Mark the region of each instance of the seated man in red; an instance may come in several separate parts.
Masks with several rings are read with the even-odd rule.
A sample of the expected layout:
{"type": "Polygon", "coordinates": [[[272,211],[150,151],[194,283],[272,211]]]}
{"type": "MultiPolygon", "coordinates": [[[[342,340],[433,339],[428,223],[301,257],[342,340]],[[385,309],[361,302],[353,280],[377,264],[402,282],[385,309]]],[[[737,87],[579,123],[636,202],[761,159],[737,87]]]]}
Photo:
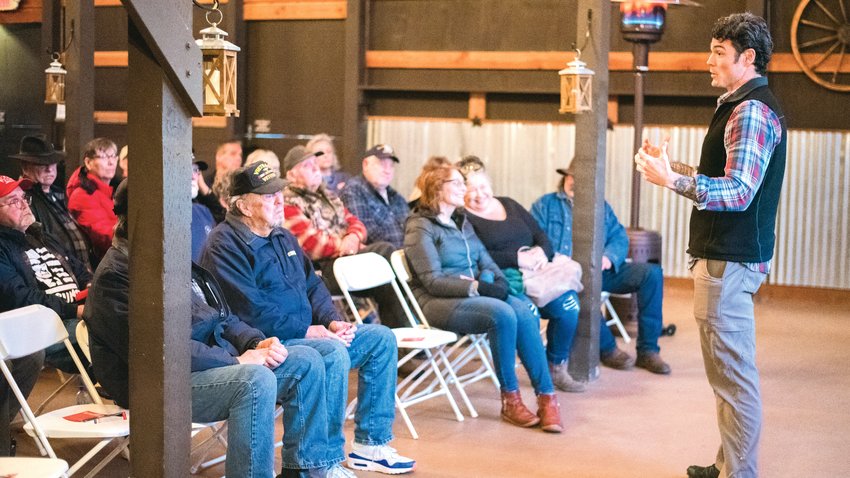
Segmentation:
{"type": "MultiPolygon", "coordinates": [[[[285,204],[284,211],[285,220],[284,227],[294,235],[306,255],[313,261],[315,268],[321,272],[323,281],[332,294],[340,294],[340,289],[333,273],[333,263],[339,257],[361,253],[374,252],[388,259],[395,249],[392,244],[382,241],[367,243],[367,231],[365,225],[345,207],[340,199],[324,185],[321,172],[316,159],[322,152],[309,153],[303,146],[296,146],[287,153],[283,166],[288,183],[283,192],[285,204]]],[[[407,326],[403,310],[391,286],[385,285],[366,291],[364,295],[374,298],[378,305],[381,323],[389,327],[407,326]]]]}

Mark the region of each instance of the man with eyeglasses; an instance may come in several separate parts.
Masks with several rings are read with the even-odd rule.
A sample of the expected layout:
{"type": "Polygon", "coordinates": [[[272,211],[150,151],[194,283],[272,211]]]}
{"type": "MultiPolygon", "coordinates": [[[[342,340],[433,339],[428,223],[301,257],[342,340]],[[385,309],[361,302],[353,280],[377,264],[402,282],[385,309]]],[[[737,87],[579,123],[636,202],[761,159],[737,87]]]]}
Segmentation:
{"type": "MultiPolygon", "coordinates": [[[[35,304],[41,304],[54,310],[64,322],[72,342],[76,343],[74,331],[83,311],[83,306],[77,303],[77,297],[91,279],[91,275],[82,263],[63,252],[61,245],[48,234],[44,234],[40,224],[36,222],[29,205],[29,200],[24,191],[32,187],[33,183],[27,179],[15,180],[6,176],[0,176],[0,313],[35,304]]],[[[25,396],[31,391],[45,358],[44,352],[11,361],[13,373],[25,396]]],[[[16,400],[9,400],[9,390],[5,380],[0,380],[0,455],[9,454],[9,437],[8,425],[17,412],[16,400]]],[[[47,362],[66,371],[76,370],[63,344],[46,349],[47,362]]]]}
{"type": "Polygon", "coordinates": [[[30,201],[30,208],[37,222],[41,224],[44,232],[59,241],[67,253],[73,255],[90,270],[92,270],[90,261],[91,245],[88,238],[68,211],[65,190],[54,183],[57,177],[57,163],[64,157],[64,153],[55,151],[52,143],[40,135],[22,137],[18,154],[8,156],[20,161],[22,177],[31,180],[35,186],[24,192],[30,201]]]}

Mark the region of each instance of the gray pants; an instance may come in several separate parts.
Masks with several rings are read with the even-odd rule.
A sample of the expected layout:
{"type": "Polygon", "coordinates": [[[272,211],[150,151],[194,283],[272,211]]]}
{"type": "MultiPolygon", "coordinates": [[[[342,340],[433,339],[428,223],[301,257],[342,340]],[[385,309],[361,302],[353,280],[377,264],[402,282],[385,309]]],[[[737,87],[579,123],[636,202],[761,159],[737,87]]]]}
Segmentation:
{"type": "Polygon", "coordinates": [[[762,414],[758,372],[755,360],[755,328],[752,296],[766,278],[766,274],[752,271],[739,263],[700,259],[694,264],[692,271],[694,283],[694,312],[699,331],[706,375],[716,397],[717,417],[722,443],[715,460],[722,478],[748,478],[758,476],[757,460],[762,414]]]}

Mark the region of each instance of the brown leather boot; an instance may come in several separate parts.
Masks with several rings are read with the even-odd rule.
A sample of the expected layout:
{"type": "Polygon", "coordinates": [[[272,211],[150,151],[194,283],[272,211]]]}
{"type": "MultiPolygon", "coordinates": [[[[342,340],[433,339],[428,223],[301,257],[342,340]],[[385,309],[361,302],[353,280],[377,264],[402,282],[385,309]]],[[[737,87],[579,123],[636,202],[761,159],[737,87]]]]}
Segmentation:
{"type": "Polygon", "coordinates": [[[539,407],[537,414],[540,419],[541,428],[546,432],[555,433],[561,433],[563,430],[560,413],[560,406],[557,399],[557,395],[553,394],[542,394],[537,396],[538,407],[539,407]]]}
{"type": "Polygon", "coordinates": [[[540,418],[529,410],[523,403],[519,391],[514,391],[510,392],[501,392],[501,399],[502,403],[501,418],[508,422],[521,427],[532,427],[536,425],[540,422],[540,418]]]}

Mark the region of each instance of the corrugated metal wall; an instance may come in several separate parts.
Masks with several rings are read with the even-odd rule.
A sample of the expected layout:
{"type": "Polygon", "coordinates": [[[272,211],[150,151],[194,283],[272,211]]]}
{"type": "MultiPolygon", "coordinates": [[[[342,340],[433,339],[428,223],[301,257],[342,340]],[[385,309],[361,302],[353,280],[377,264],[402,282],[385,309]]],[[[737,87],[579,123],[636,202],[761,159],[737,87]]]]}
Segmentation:
{"type": "MultiPolygon", "coordinates": [[[[777,242],[774,266],[769,281],[774,284],[850,289],[850,136],[850,132],[798,131],[789,132],[787,168],[777,221],[777,242]]],[[[422,164],[432,155],[443,155],[454,161],[463,155],[475,154],[483,159],[493,180],[496,194],[510,196],[527,207],[542,194],[553,191],[559,178],[554,168],[567,166],[574,154],[575,130],[574,125],[546,123],[490,122],[475,127],[468,121],[428,121],[382,118],[372,118],[368,124],[368,144],[387,143],[393,146],[401,159],[394,185],[402,194],[408,195],[422,164]]],[[[688,277],[686,250],[691,203],[669,190],[645,185],[641,191],[641,227],[661,232],[663,239],[663,266],[668,277],[688,277]]],[[[632,138],[633,129],[629,126],[618,126],[607,134],[606,196],[620,219],[628,222],[631,190],[632,138]]],[[[670,159],[696,165],[706,128],[659,126],[645,128],[645,136],[655,143],[670,135],[670,159]]]]}

